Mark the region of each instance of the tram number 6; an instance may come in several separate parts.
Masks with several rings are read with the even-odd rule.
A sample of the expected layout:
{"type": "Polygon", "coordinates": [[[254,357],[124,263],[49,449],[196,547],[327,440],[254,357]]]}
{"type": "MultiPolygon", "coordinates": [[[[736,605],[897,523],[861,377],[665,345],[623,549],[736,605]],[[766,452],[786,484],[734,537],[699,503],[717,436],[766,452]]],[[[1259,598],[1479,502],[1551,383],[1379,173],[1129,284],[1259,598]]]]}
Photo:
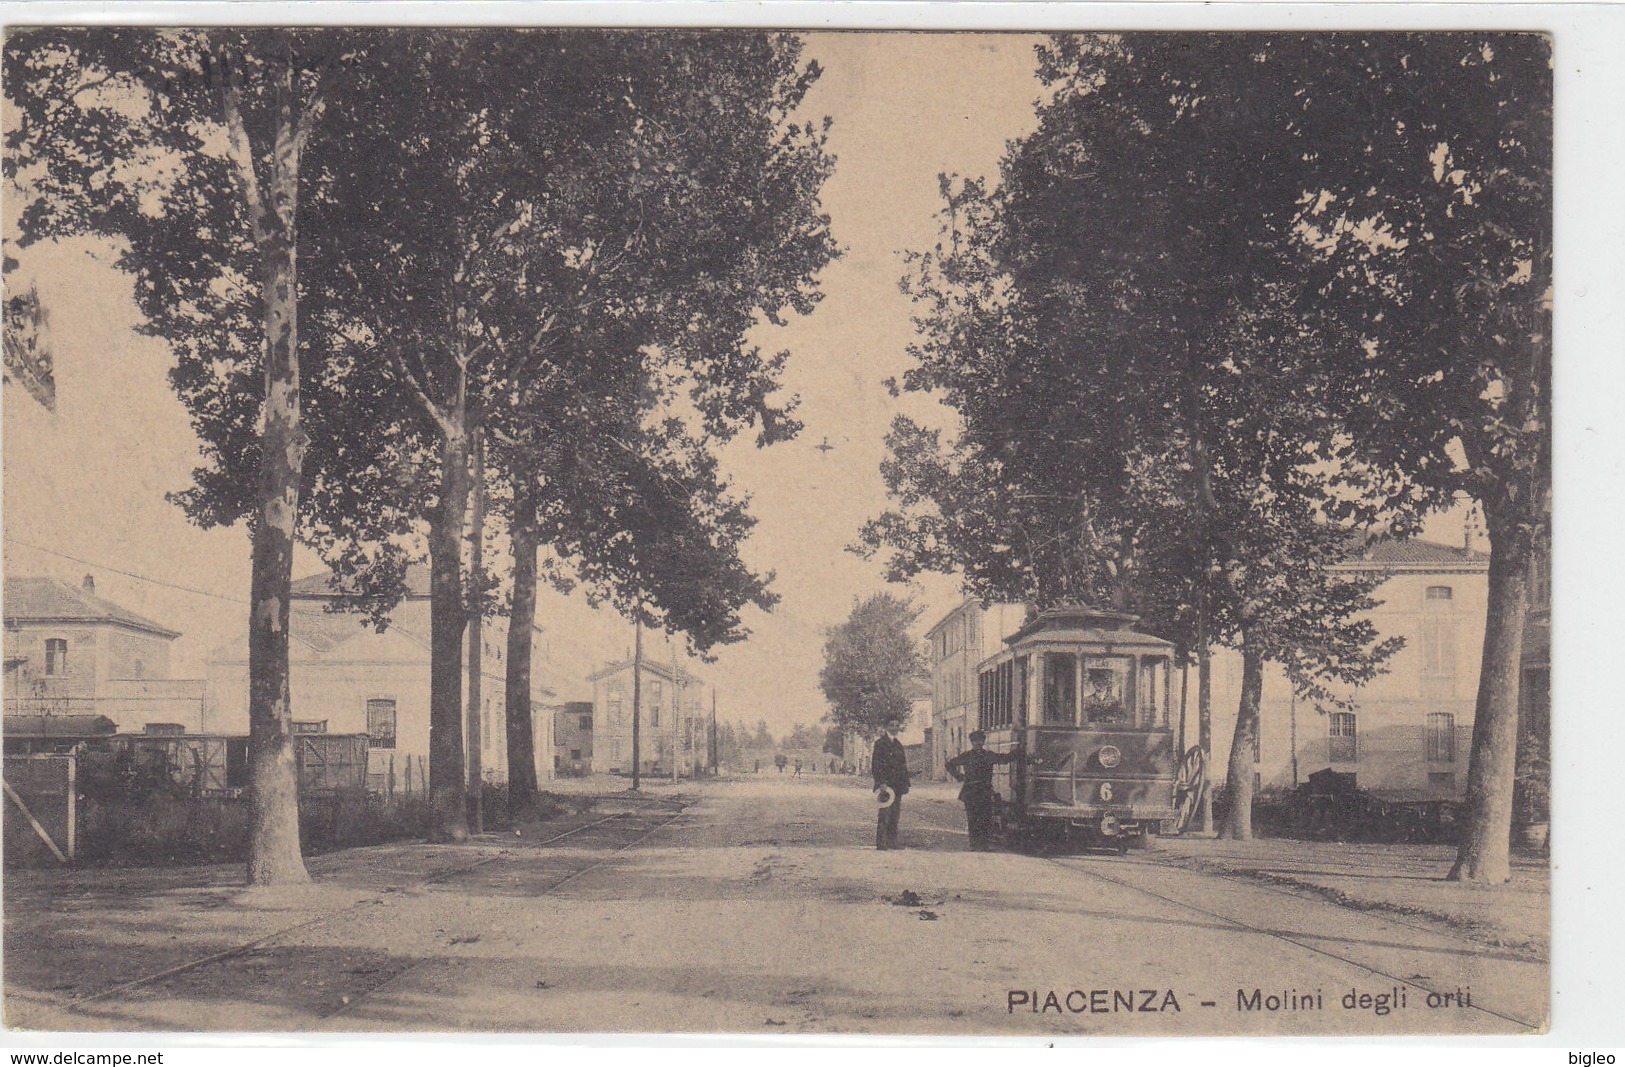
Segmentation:
{"type": "Polygon", "coordinates": [[[1110,802],[1113,797],[1113,789],[1111,783],[1102,783],[1099,792],[1099,799],[1103,802],[1110,802]]]}

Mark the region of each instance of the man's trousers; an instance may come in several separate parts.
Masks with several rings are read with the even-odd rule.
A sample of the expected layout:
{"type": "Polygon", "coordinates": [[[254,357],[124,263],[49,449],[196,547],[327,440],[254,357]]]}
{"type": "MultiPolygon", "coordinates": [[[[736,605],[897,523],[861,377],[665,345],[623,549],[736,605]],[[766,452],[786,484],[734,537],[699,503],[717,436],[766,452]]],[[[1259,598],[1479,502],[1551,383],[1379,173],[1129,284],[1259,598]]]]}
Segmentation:
{"type": "Polygon", "coordinates": [[[889,807],[879,809],[877,820],[876,845],[877,849],[897,848],[898,829],[902,797],[899,793],[889,807]]]}

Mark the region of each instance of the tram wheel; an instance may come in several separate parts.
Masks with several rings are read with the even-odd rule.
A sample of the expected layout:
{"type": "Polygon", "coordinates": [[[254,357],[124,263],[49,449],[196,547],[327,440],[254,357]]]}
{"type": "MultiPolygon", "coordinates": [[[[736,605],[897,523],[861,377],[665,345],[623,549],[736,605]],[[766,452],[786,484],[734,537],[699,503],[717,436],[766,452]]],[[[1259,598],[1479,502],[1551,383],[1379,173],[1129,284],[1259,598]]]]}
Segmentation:
{"type": "Polygon", "coordinates": [[[1201,747],[1192,747],[1187,751],[1180,764],[1174,786],[1174,802],[1177,812],[1173,825],[1174,831],[1181,834],[1187,831],[1199,807],[1205,780],[1205,757],[1201,747]]]}

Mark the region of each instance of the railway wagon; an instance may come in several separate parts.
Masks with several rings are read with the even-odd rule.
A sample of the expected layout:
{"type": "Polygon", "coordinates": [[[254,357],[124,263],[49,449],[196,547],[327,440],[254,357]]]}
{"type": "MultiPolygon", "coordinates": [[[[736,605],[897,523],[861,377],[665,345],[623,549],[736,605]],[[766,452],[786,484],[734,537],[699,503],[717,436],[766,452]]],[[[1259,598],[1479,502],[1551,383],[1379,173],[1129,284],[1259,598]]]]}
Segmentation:
{"type": "Polygon", "coordinates": [[[995,769],[995,822],[1009,843],[1127,847],[1152,835],[1184,832],[1198,804],[1206,767],[1199,747],[1181,753],[1183,704],[1174,718],[1172,679],[1175,647],[1169,642],[1133,629],[1138,617],[1075,605],[1043,611],[1005,641],[1007,647],[979,664],[978,717],[989,748],[997,753],[1020,749],[1024,757],[995,769]]]}

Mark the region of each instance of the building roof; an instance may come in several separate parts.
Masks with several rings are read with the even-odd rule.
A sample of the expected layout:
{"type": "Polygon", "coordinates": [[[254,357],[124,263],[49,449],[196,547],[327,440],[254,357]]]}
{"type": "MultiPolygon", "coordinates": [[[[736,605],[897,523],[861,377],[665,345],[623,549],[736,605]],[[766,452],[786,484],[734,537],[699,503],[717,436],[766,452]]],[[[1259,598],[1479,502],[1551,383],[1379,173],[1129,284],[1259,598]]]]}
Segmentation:
{"type": "MultiPolygon", "coordinates": [[[[351,591],[334,585],[335,575],[329,572],[315,574],[291,582],[290,595],[295,599],[328,598],[341,598],[354,595],[351,591]]],[[[412,563],[406,568],[405,579],[406,595],[410,598],[427,598],[430,594],[431,569],[427,563],[412,563]]]]}
{"type": "MultiPolygon", "coordinates": [[[[673,666],[658,659],[645,657],[642,663],[642,670],[648,674],[652,674],[670,682],[673,678],[673,666]]],[[[588,676],[588,681],[594,682],[630,669],[633,663],[632,659],[625,659],[613,663],[588,676]]],[[[685,684],[700,683],[699,677],[679,666],[675,669],[677,678],[685,684]]]]}
{"type": "Polygon", "coordinates": [[[1374,570],[1407,570],[1423,572],[1441,570],[1488,570],[1489,554],[1474,549],[1417,539],[1402,540],[1386,539],[1367,545],[1357,536],[1351,539],[1348,557],[1340,566],[1351,569],[1374,570]]]}
{"type": "Polygon", "coordinates": [[[949,622],[963,613],[968,608],[974,607],[979,609],[987,607],[981,599],[974,597],[966,597],[952,609],[946,613],[925,632],[928,639],[946,626],[949,622]]]}
{"type": "Polygon", "coordinates": [[[24,622],[45,623],[108,623],[143,631],[172,640],[181,634],[82,588],[48,577],[20,577],[4,579],[4,618],[7,625],[24,622]]]}

